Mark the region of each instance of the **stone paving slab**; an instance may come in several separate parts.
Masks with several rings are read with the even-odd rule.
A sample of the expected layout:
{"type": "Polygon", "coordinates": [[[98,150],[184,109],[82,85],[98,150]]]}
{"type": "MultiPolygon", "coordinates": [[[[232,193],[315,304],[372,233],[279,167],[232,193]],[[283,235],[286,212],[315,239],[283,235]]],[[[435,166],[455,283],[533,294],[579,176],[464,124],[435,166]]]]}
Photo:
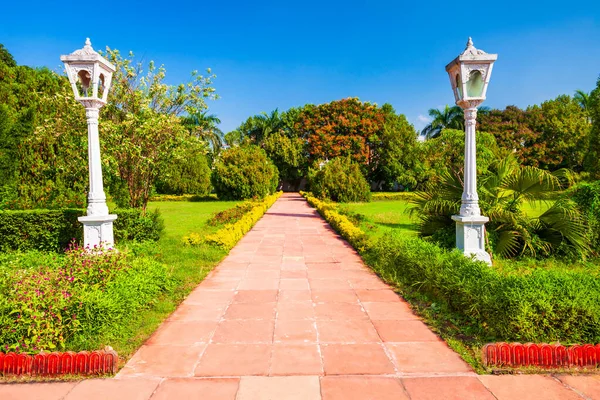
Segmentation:
{"type": "Polygon", "coordinates": [[[596,376],[479,376],[414,314],[406,303],[363,264],[357,253],[331,229],[298,194],[283,195],[211,274],[201,283],[138,351],[114,379],[97,379],[78,382],[47,384],[0,384],[0,399],[150,399],[289,400],[484,399],[600,399],[600,379],[596,376]]]}

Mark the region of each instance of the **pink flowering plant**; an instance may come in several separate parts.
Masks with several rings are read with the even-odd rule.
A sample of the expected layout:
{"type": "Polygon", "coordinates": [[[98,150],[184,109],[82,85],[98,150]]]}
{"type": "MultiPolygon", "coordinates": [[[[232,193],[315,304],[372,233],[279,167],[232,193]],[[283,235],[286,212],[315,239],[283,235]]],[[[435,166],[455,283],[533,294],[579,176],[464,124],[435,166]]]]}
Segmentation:
{"type": "Polygon", "coordinates": [[[12,351],[34,353],[43,350],[79,350],[73,342],[82,343],[89,342],[89,335],[97,334],[127,315],[131,315],[136,309],[152,302],[152,297],[162,290],[166,289],[168,280],[165,267],[150,260],[135,260],[132,256],[112,250],[91,250],[71,245],[64,255],[47,256],[41,253],[8,256],[0,260],[0,351],[12,351]],[[127,283],[128,278],[134,282],[140,281],[149,287],[140,287],[138,291],[127,283]],[[162,279],[163,284],[152,284],[153,279],[162,279]],[[116,315],[98,316],[112,310],[116,315]],[[136,301],[129,301],[129,295],[137,297],[136,301]],[[124,296],[122,288],[127,287],[128,295],[124,296]],[[141,281],[137,275],[145,276],[141,281]],[[39,258],[36,264],[36,254],[39,258]]]}

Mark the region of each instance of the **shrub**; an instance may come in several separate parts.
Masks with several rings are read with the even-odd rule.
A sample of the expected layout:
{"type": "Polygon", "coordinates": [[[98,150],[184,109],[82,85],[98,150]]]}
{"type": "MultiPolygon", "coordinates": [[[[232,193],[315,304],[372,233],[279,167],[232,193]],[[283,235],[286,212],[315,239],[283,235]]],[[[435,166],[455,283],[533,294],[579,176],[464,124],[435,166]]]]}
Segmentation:
{"type": "Polygon", "coordinates": [[[365,254],[366,261],[377,272],[387,279],[404,285],[416,287],[438,302],[444,303],[454,310],[476,321],[490,337],[504,341],[523,341],[546,342],[559,341],[571,343],[591,342],[596,344],[600,339],[600,282],[597,277],[586,273],[563,270],[537,269],[527,274],[502,274],[482,263],[467,258],[457,250],[447,251],[417,238],[403,237],[394,233],[378,240],[365,254]]]}
{"type": "Polygon", "coordinates": [[[577,205],[580,211],[587,221],[588,225],[588,231],[587,235],[591,246],[597,254],[600,250],[600,181],[596,181],[591,183],[583,183],[579,184],[566,193],[566,197],[571,198],[577,205]]]}
{"type": "Polygon", "coordinates": [[[330,225],[345,239],[360,252],[366,249],[367,243],[367,237],[363,231],[352,223],[349,218],[337,212],[335,205],[322,201],[307,193],[301,193],[306,198],[310,205],[317,209],[317,210],[330,225]]]}
{"type": "Polygon", "coordinates": [[[248,201],[241,204],[235,205],[237,206],[216,213],[208,220],[207,224],[211,226],[215,226],[230,223],[234,223],[244,216],[248,212],[252,209],[254,204],[248,201]]]}
{"type": "Polygon", "coordinates": [[[332,160],[319,169],[311,169],[309,172],[309,183],[312,193],[317,197],[323,199],[328,198],[334,201],[343,202],[351,202],[370,201],[371,195],[369,185],[366,179],[362,173],[358,164],[354,162],[348,157],[340,157],[332,160]]]}
{"type": "Polygon", "coordinates": [[[72,248],[64,255],[38,258],[36,263],[30,256],[14,253],[0,260],[0,342],[3,347],[2,351],[13,350],[32,353],[42,350],[78,350],[81,346],[99,333],[107,332],[144,307],[153,302],[160,292],[166,290],[170,283],[165,266],[148,259],[131,257],[123,252],[105,251],[101,254],[93,254],[80,248],[72,248]]]}
{"type": "Polygon", "coordinates": [[[209,235],[204,238],[198,233],[193,233],[183,238],[184,244],[195,245],[199,245],[205,241],[208,243],[213,244],[228,250],[234,247],[237,242],[245,235],[264,214],[281,195],[282,191],[269,196],[260,202],[252,203],[252,208],[238,220],[232,224],[228,224],[214,234],[209,235]]]}
{"type": "Polygon", "coordinates": [[[214,163],[212,175],[212,183],[219,198],[225,200],[239,200],[255,198],[262,199],[266,196],[275,192],[278,182],[278,172],[276,167],[261,148],[252,145],[233,147],[222,152],[214,163]]]}
{"type": "Polygon", "coordinates": [[[185,151],[171,162],[168,168],[160,177],[156,185],[157,192],[164,194],[174,194],[178,195],[191,194],[202,196],[208,195],[211,191],[211,172],[206,155],[195,149],[185,151]]]}
{"type": "MultiPolygon", "coordinates": [[[[61,210],[13,210],[0,211],[0,251],[18,250],[23,251],[31,250],[58,251],[64,250],[73,239],[80,243],[82,239],[83,231],[81,223],[76,219],[80,216],[85,215],[85,211],[80,209],[63,209],[61,210]]],[[[140,209],[123,209],[117,211],[118,217],[114,224],[114,232],[115,240],[132,240],[136,241],[153,240],[158,240],[164,228],[163,221],[158,211],[148,212],[144,215],[140,209]]]]}

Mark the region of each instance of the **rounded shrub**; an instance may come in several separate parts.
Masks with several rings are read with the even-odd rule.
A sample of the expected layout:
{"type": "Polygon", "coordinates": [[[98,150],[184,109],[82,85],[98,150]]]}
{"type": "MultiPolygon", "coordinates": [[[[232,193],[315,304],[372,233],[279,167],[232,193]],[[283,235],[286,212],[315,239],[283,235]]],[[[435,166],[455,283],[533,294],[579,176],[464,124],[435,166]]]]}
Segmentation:
{"type": "Polygon", "coordinates": [[[180,155],[173,160],[165,172],[159,179],[156,185],[157,192],[163,194],[174,194],[178,195],[187,194],[191,194],[203,196],[210,194],[211,190],[211,172],[206,155],[197,149],[192,148],[184,151],[180,155]]]}
{"type": "Polygon", "coordinates": [[[328,198],[334,201],[341,202],[361,202],[370,201],[371,197],[370,187],[358,164],[352,161],[350,157],[339,157],[332,160],[326,164],[321,168],[317,168],[309,170],[309,183],[312,193],[319,198],[328,198]]]}
{"type": "Polygon", "coordinates": [[[262,198],[275,192],[279,178],[279,174],[277,168],[267,156],[264,150],[254,145],[244,145],[246,146],[233,147],[222,152],[214,162],[211,180],[214,188],[219,198],[227,200],[238,200],[254,198],[262,198]]]}

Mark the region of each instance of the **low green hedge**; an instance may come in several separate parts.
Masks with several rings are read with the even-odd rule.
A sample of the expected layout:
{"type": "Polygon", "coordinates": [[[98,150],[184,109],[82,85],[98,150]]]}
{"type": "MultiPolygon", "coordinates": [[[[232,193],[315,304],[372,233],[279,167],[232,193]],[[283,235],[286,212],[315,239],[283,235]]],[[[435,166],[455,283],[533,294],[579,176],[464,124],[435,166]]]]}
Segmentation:
{"type": "Polygon", "coordinates": [[[373,192],[372,195],[372,201],[381,201],[400,200],[404,200],[409,201],[414,200],[417,194],[414,192],[373,192]]]}
{"type": "Polygon", "coordinates": [[[188,245],[198,245],[205,242],[215,245],[227,250],[232,249],[242,237],[247,233],[282,194],[284,192],[276,192],[275,194],[266,196],[264,200],[254,202],[252,208],[234,223],[226,225],[215,233],[211,235],[204,236],[198,233],[191,233],[183,238],[183,242],[188,245]]]}
{"type": "MultiPolygon", "coordinates": [[[[83,228],[77,218],[85,214],[85,210],[79,209],[62,209],[60,210],[10,210],[0,211],[0,251],[18,250],[23,251],[32,250],[55,251],[63,251],[71,241],[82,242],[83,228]]],[[[148,212],[144,216],[140,209],[123,209],[114,211],[119,216],[114,223],[114,232],[115,240],[133,240],[137,241],[152,240],[158,240],[165,227],[158,211],[148,212]]]]}
{"type": "Polygon", "coordinates": [[[504,274],[483,263],[467,258],[458,250],[448,251],[418,238],[404,236],[395,233],[370,241],[365,238],[365,234],[347,219],[340,224],[334,204],[317,201],[308,194],[304,194],[309,201],[333,227],[359,251],[368,265],[389,282],[415,288],[437,302],[475,321],[491,340],[546,342],[560,341],[565,344],[576,343],[600,343],[600,277],[585,272],[542,268],[519,274],[504,274]]]}

